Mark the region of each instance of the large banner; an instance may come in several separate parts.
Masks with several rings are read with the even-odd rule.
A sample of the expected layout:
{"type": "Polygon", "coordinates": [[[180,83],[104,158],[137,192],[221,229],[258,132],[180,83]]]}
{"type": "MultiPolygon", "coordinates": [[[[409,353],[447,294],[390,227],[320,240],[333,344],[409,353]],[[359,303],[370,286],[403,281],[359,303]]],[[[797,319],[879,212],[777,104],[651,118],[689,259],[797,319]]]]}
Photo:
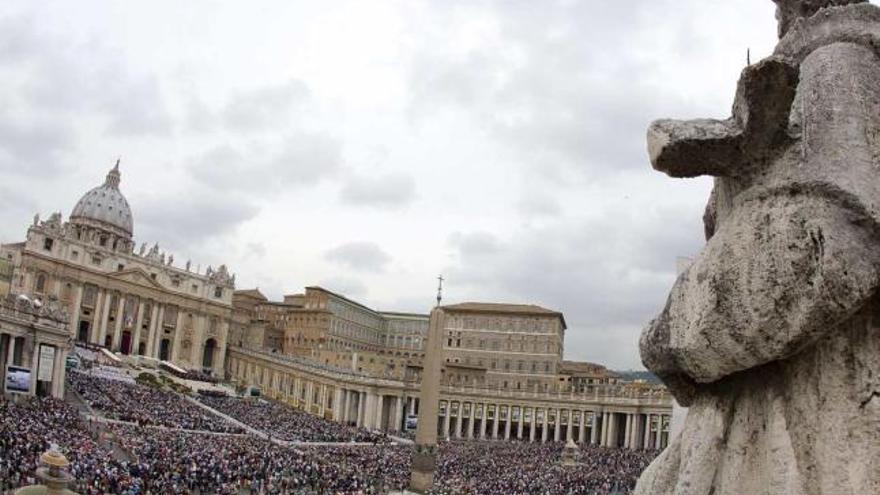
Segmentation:
{"type": "Polygon", "coordinates": [[[8,366],[7,368],[5,380],[5,391],[13,393],[29,393],[31,380],[31,369],[15,366],[8,366]]]}
{"type": "Polygon", "coordinates": [[[40,345],[39,357],[38,378],[39,381],[52,381],[53,377],[54,369],[55,354],[56,350],[54,346],[46,345],[40,345]]]}

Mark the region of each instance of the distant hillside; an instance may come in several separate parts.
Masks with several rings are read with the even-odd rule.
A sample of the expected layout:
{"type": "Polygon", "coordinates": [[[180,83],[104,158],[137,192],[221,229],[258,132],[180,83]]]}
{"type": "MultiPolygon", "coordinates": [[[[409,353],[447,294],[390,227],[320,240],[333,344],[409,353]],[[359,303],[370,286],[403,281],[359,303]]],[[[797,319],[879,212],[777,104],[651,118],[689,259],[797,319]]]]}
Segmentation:
{"type": "Polygon", "coordinates": [[[613,372],[619,375],[625,380],[629,381],[638,380],[643,380],[647,382],[652,383],[661,384],[660,380],[652,373],[648,371],[636,371],[630,370],[626,371],[614,370],[613,372]]]}

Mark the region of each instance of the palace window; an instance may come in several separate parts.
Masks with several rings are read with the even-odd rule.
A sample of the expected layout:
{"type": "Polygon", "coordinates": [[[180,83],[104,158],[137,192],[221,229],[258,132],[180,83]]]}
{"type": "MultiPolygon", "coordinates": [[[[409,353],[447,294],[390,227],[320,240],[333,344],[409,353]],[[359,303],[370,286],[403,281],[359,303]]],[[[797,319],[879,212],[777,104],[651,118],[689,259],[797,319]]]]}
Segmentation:
{"type": "Polygon", "coordinates": [[[222,298],[223,296],[223,288],[221,287],[215,287],[214,293],[214,297],[217,298],[222,298]]]}
{"type": "Polygon", "coordinates": [[[43,246],[45,251],[51,251],[53,247],[54,243],[54,239],[46,237],[44,240],[43,246]]]}
{"type": "Polygon", "coordinates": [[[37,277],[35,287],[35,292],[39,293],[43,293],[45,289],[46,281],[46,276],[43,274],[39,274],[37,277]]]}

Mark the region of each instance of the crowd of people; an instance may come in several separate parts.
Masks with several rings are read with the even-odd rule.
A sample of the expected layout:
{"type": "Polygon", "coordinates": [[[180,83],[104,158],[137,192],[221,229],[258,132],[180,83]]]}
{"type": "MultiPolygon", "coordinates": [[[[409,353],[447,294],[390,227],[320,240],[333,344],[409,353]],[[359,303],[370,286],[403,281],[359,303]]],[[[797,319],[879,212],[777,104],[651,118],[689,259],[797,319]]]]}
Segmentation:
{"type": "MultiPolygon", "coordinates": [[[[404,488],[408,484],[414,447],[389,443],[384,435],[344,426],[300,412],[272,401],[223,397],[202,397],[203,402],[268,434],[242,434],[206,410],[181,398],[178,394],[120,380],[71,372],[67,380],[89,404],[111,417],[131,421],[127,424],[85,421],[71,404],[51,398],[21,398],[13,403],[0,398],[0,495],[20,486],[34,483],[40,455],[54,444],[71,460],[70,472],[77,481],[71,488],[84,495],[112,494],[129,495],[178,494],[220,495],[288,494],[297,495],[377,495],[404,488]],[[287,446],[272,442],[273,438],[296,441],[334,442],[334,445],[287,446]],[[155,424],[181,430],[162,434],[155,424]]],[[[639,475],[658,452],[580,446],[573,467],[561,463],[563,443],[494,442],[445,442],[440,445],[433,495],[609,495],[630,493],[639,475]]]]}
{"type": "Polygon", "coordinates": [[[389,439],[385,435],[372,432],[366,429],[348,426],[297,410],[270,400],[251,398],[244,399],[229,397],[205,396],[198,397],[204,403],[212,408],[272,437],[287,441],[300,442],[349,442],[388,443],[389,439]]]}
{"type": "Polygon", "coordinates": [[[454,442],[442,444],[432,495],[606,495],[631,493],[640,474],[657,454],[656,452],[582,446],[578,451],[575,465],[565,467],[560,459],[564,444],[560,443],[486,442],[454,442]]]}
{"type": "Polygon", "coordinates": [[[68,382],[79,395],[97,412],[110,419],[149,425],[227,433],[244,433],[241,428],[199,406],[188,401],[179,394],[154,387],[117,379],[71,370],[68,374],[68,382]]]}

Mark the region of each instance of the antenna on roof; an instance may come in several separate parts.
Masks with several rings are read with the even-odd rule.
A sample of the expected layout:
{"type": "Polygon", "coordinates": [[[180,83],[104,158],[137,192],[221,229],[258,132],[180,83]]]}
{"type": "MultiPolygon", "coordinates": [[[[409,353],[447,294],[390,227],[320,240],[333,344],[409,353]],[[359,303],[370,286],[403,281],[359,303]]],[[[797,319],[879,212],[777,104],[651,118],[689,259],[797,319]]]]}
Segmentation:
{"type": "Polygon", "coordinates": [[[437,301],[437,307],[439,307],[441,303],[442,299],[442,290],[443,286],[442,286],[444,279],[442,275],[442,274],[438,276],[438,280],[437,301]]]}

